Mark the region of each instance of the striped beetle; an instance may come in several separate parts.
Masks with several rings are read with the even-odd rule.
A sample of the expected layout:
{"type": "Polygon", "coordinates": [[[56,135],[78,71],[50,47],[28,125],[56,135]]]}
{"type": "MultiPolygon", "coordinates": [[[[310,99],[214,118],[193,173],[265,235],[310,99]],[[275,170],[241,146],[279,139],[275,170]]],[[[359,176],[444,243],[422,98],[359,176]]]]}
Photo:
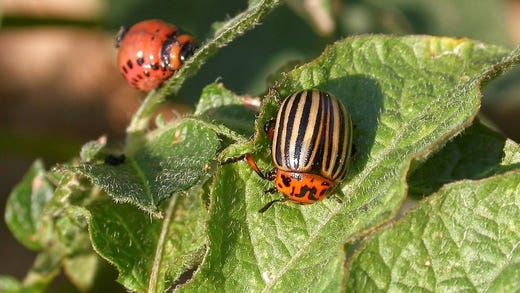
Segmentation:
{"type": "Polygon", "coordinates": [[[317,90],[305,90],[288,96],[282,103],[277,113],[276,119],[269,121],[264,128],[267,134],[272,140],[271,155],[274,168],[265,174],[261,172],[251,154],[247,154],[242,157],[255,172],[263,179],[275,181],[275,187],[266,191],[272,193],[278,191],[283,194],[284,198],[274,200],[266,204],[259,212],[265,212],[273,203],[278,202],[290,201],[297,204],[311,204],[326,198],[344,177],[346,173],[352,148],[352,124],[350,116],[346,109],[338,99],[330,94],[317,90]]]}

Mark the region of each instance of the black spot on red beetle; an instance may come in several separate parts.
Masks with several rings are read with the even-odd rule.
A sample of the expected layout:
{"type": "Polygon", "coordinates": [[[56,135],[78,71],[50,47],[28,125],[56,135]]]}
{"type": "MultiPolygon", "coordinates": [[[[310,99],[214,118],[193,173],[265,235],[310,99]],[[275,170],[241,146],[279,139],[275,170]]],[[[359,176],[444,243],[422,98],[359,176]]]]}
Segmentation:
{"type": "Polygon", "coordinates": [[[139,74],[135,77],[138,79],[142,79],[145,78],[141,75],[139,74]]]}
{"type": "Polygon", "coordinates": [[[192,43],[188,43],[183,46],[179,55],[182,62],[186,61],[188,58],[192,56],[195,50],[195,48],[192,43]]]}
{"type": "Polygon", "coordinates": [[[148,70],[144,70],[143,73],[146,77],[150,77],[150,74],[148,70]]]}
{"type": "Polygon", "coordinates": [[[153,63],[150,65],[151,69],[156,70],[160,69],[159,68],[159,67],[158,63],[153,63]]]}
{"type": "Polygon", "coordinates": [[[125,73],[123,74],[127,74],[128,72],[128,71],[126,67],[127,66],[122,66],[124,67],[121,67],[123,72],[125,73]]]}
{"type": "Polygon", "coordinates": [[[176,46],[176,42],[170,38],[167,38],[163,44],[162,44],[160,56],[161,56],[161,61],[163,65],[164,68],[169,67],[170,63],[170,55],[171,49],[175,44],[176,46]]]}
{"type": "Polygon", "coordinates": [[[131,60],[129,60],[131,59],[127,60],[126,65],[127,63],[128,68],[131,69],[133,68],[133,64],[131,60]]]}
{"type": "Polygon", "coordinates": [[[144,58],[140,57],[138,57],[136,61],[136,63],[140,66],[142,66],[144,63],[144,58]]]}
{"type": "Polygon", "coordinates": [[[303,186],[300,191],[300,194],[296,195],[298,197],[306,197],[310,200],[315,201],[319,199],[316,196],[317,191],[315,187],[310,188],[307,186],[303,186]],[[307,192],[309,194],[306,196],[307,192]]]}
{"type": "Polygon", "coordinates": [[[320,199],[322,197],[323,197],[328,190],[329,189],[322,189],[319,194],[320,199]]]}
{"type": "Polygon", "coordinates": [[[285,186],[288,187],[291,185],[291,178],[284,175],[281,175],[282,181],[285,186]]]}

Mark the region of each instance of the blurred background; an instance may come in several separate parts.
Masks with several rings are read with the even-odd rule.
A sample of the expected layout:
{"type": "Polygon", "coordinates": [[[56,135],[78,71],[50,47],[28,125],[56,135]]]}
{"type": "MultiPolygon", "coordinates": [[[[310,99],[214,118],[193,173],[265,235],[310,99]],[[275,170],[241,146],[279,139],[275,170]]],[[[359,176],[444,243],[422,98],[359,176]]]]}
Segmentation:
{"type": "MultiPolygon", "coordinates": [[[[82,144],[106,134],[113,145],[121,144],[126,126],[144,94],[129,87],[119,73],[115,63],[114,37],[121,25],[129,25],[144,19],[159,18],[179,26],[193,35],[200,41],[205,39],[212,23],[230,18],[247,7],[247,0],[218,1],[208,0],[173,1],[169,0],[146,1],[142,0],[2,0],[0,12],[0,214],[4,214],[5,202],[11,190],[36,158],[42,158],[48,167],[77,156],[82,144]]],[[[423,34],[458,37],[467,37],[511,48],[520,44],[520,0],[328,0],[289,0],[265,19],[260,26],[239,38],[210,59],[195,77],[191,78],[170,107],[181,113],[192,110],[203,87],[216,80],[223,82],[226,87],[240,94],[259,95],[265,90],[268,75],[290,61],[305,61],[317,57],[327,45],[342,37],[364,33],[423,34]],[[327,3],[327,7],[321,7],[315,3],[327,3]]],[[[520,142],[520,67],[490,84],[484,91],[483,114],[508,137],[520,142]]],[[[23,278],[31,265],[35,254],[18,244],[6,227],[4,221],[0,221],[0,273],[23,278]]],[[[61,288],[73,289],[66,284],[61,288]]]]}

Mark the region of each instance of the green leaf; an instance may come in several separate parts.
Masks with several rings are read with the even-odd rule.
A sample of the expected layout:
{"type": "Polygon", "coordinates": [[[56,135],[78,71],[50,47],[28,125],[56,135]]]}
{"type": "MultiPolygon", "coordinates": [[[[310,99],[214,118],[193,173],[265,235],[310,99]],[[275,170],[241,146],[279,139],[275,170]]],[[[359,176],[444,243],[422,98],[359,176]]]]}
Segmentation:
{"type": "Polygon", "coordinates": [[[49,180],[43,163],[38,159],[33,164],[21,182],[12,191],[7,202],[6,209],[5,218],[7,225],[13,234],[22,244],[31,249],[36,250],[42,249],[49,237],[48,231],[42,222],[42,212],[48,202],[52,197],[54,192],[54,187],[49,180]]]}
{"type": "Polygon", "coordinates": [[[127,129],[127,141],[126,150],[132,152],[141,143],[143,135],[149,124],[149,120],[159,104],[165,101],[167,96],[178,91],[186,79],[195,74],[198,70],[208,59],[233,40],[258,25],[263,18],[281,2],[278,0],[261,0],[250,2],[248,8],[231,19],[214,27],[215,29],[211,37],[198,48],[192,57],[187,60],[174,76],[165,82],[163,86],[156,91],[151,92],[133,117],[127,129]]]}
{"type": "Polygon", "coordinates": [[[185,120],[166,128],[162,128],[150,133],[147,143],[134,154],[126,157],[123,163],[116,165],[111,165],[96,163],[85,163],[75,167],[64,167],[87,177],[96,185],[100,187],[117,202],[128,202],[148,212],[160,215],[159,204],[176,192],[186,190],[198,183],[209,173],[211,163],[215,157],[219,142],[216,134],[201,123],[194,120],[185,120]]]}
{"type": "Polygon", "coordinates": [[[86,179],[82,178],[77,178],[71,174],[69,174],[63,178],[55,192],[53,199],[46,208],[46,214],[53,219],[52,225],[53,229],[53,249],[59,251],[62,256],[61,263],[65,274],[76,287],[83,291],[87,291],[93,286],[99,266],[101,266],[100,257],[93,251],[87,227],[88,213],[83,206],[91,202],[96,200],[99,195],[99,190],[92,187],[86,179]]]}
{"type": "Polygon", "coordinates": [[[247,109],[247,101],[255,102],[256,101],[249,97],[240,97],[228,90],[221,84],[214,83],[205,87],[203,91],[196,109],[194,115],[203,117],[207,120],[214,124],[218,124],[224,126],[233,131],[240,134],[244,137],[250,137],[253,133],[254,130],[255,112],[247,109]]]}
{"type": "Polygon", "coordinates": [[[38,255],[35,263],[25,278],[22,282],[11,276],[6,276],[0,275],[0,292],[5,293],[45,292],[54,278],[59,274],[59,261],[54,252],[49,253],[45,252],[38,255]]]}
{"type": "Polygon", "coordinates": [[[195,267],[200,262],[204,249],[205,240],[204,233],[205,226],[204,221],[206,213],[201,201],[199,188],[195,188],[192,192],[182,195],[175,196],[171,198],[163,220],[153,218],[132,206],[125,204],[116,204],[108,200],[102,200],[94,202],[87,207],[91,214],[90,221],[90,230],[92,242],[96,251],[110,262],[116,266],[120,273],[118,280],[128,289],[143,292],[149,290],[153,292],[162,292],[167,288],[184,273],[195,267]]]}
{"type": "MultiPolygon", "coordinates": [[[[442,150],[430,157],[416,170],[412,172],[408,179],[411,194],[424,196],[432,193],[439,189],[442,185],[462,179],[478,179],[487,177],[501,171],[505,167],[500,165],[505,154],[503,149],[506,143],[504,137],[490,129],[477,120],[474,124],[447,144],[442,150]]],[[[516,164],[516,169],[520,166],[516,164]]]]}
{"type": "Polygon", "coordinates": [[[0,276],[0,291],[5,293],[20,292],[22,289],[22,285],[19,280],[11,276],[1,275],[0,276]]]}
{"type": "Polygon", "coordinates": [[[102,150],[105,148],[107,140],[106,136],[103,136],[98,139],[99,140],[87,142],[88,143],[84,144],[80,152],[80,158],[82,162],[86,162],[91,161],[97,158],[102,150]]]}
{"type": "Polygon", "coordinates": [[[347,291],[435,291],[514,292],[520,290],[520,253],[517,246],[520,241],[520,173],[518,169],[512,172],[476,181],[462,181],[445,186],[436,194],[421,203],[418,209],[411,212],[390,228],[376,234],[366,245],[362,252],[353,259],[347,283],[347,291]]]}
{"type": "MultiPolygon", "coordinates": [[[[41,161],[36,161],[33,165],[24,179],[13,191],[8,203],[6,211],[6,219],[9,226],[20,241],[25,245],[33,249],[41,251],[32,267],[21,284],[21,290],[36,291],[44,291],[60,271],[62,261],[67,261],[69,256],[74,258],[81,254],[93,253],[86,228],[86,222],[84,218],[84,213],[78,213],[78,208],[74,209],[72,204],[80,204],[91,195],[90,189],[70,175],[64,175],[46,171],[41,161]]],[[[89,287],[85,283],[85,288],[89,287]]]]}
{"type": "MultiPolygon", "coordinates": [[[[85,253],[71,256],[63,260],[63,266],[65,273],[72,283],[83,292],[87,292],[94,284],[95,279],[100,265],[100,261],[103,261],[96,253],[92,252],[90,253],[85,253]]],[[[90,240],[86,243],[90,244],[90,240]]]]}
{"type": "MultiPolygon", "coordinates": [[[[519,61],[518,51],[511,54],[508,50],[470,40],[421,36],[415,37],[359,36],[339,41],[329,48],[317,59],[290,72],[278,89],[282,96],[304,89],[315,88],[327,91],[338,97],[348,108],[355,126],[356,153],[345,181],[338,187],[338,193],[344,193],[343,203],[329,200],[306,206],[299,206],[288,203],[275,205],[262,215],[257,211],[273,198],[280,198],[280,194],[266,195],[264,191],[274,185],[263,181],[243,163],[227,165],[218,169],[212,193],[208,233],[209,249],[202,265],[192,281],[184,287],[185,291],[217,290],[232,291],[321,291],[342,291],[340,276],[343,272],[343,264],[337,259],[345,259],[344,245],[355,240],[355,236],[375,227],[396,215],[406,197],[407,187],[405,179],[412,161],[427,157],[470,124],[479,110],[481,84],[519,61]],[[327,275],[321,272],[336,272],[327,275]]],[[[258,135],[253,143],[245,147],[253,153],[262,171],[271,169],[269,141],[261,131],[263,124],[275,115],[277,106],[273,98],[268,98],[257,122],[258,135]]]]}
{"type": "Polygon", "coordinates": [[[31,269],[24,279],[22,285],[23,283],[24,292],[44,292],[60,271],[60,265],[62,258],[62,253],[52,248],[44,251],[38,255],[31,269]]]}

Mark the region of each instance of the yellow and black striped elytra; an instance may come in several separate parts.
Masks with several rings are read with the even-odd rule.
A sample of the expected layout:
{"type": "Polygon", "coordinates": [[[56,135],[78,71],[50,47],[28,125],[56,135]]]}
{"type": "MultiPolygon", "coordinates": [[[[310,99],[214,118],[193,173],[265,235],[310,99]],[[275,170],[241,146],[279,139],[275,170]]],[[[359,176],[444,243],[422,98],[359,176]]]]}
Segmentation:
{"type": "Polygon", "coordinates": [[[327,93],[315,90],[309,90],[294,94],[284,100],[278,112],[274,129],[272,145],[272,159],[276,169],[286,171],[317,174],[332,181],[340,180],[344,177],[347,167],[346,162],[350,155],[352,136],[350,116],[339,100],[327,93]]]}
{"type": "Polygon", "coordinates": [[[253,157],[249,153],[243,156],[251,168],[262,178],[275,181],[275,187],[268,192],[280,191],[285,197],[270,202],[259,212],[265,212],[274,202],[289,201],[299,204],[311,204],[327,197],[331,192],[345,176],[352,147],[352,123],[349,113],[340,101],[331,94],[317,90],[305,90],[288,96],[281,104],[274,121],[270,121],[265,128],[266,133],[272,138],[271,152],[274,169],[264,175],[257,166],[253,157]]]}

